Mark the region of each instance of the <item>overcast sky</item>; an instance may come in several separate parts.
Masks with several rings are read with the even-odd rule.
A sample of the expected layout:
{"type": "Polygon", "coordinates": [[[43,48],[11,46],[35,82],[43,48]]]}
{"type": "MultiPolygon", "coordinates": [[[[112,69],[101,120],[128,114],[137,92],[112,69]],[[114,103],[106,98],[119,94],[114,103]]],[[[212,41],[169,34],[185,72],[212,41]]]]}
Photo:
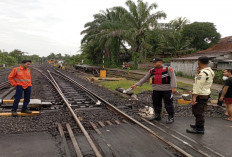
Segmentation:
{"type": "MultiPolygon", "coordinates": [[[[0,0],[0,49],[9,52],[15,49],[18,49],[25,52],[29,52],[29,54],[37,54],[41,56],[47,56],[52,52],[72,55],[80,53],[80,42],[82,38],[80,33],[84,28],[85,23],[93,20],[93,14],[99,13],[99,11],[116,6],[125,6],[125,0],[0,0]]],[[[232,0],[153,0],[145,0],[150,4],[154,2],[158,3],[158,8],[153,12],[160,11],[164,11],[167,15],[165,22],[168,22],[178,17],[185,17],[191,21],[189,22],[211,22],[215,24],[218,31],[223,37],[230,36],[232,35],[232,21],[230,18],[232,7],[232,0]]]]}

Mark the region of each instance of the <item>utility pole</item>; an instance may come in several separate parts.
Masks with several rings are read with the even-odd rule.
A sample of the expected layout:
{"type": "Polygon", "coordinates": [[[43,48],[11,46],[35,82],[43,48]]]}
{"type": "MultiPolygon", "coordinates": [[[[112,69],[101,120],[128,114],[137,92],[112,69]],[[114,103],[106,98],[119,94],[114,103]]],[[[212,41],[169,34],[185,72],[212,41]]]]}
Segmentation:
{"type": "Polygon", "coordinates": [[[104,71],[104,57],[105,51],[103,49],[103,66],[102,67],[104,71]]]}
{"type": "Polygon", "coordinates": [[[100,70],[100,77],[105,78],[106,76],[106,70],[104,68],[104,60],[105,50],[103,50],[103,58],[102,63],[103,61],[102,70],[100,70]]]}

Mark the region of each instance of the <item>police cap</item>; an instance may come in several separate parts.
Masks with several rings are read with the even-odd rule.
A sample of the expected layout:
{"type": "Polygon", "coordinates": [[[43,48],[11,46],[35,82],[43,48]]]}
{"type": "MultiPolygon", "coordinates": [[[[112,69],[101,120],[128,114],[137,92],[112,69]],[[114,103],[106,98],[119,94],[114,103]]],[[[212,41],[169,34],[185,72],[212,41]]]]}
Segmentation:
{"type": "Polygon", "coordinates": [[[155,62],[162,61],[163,62],[162,58],[155,58],[151,61],[154,63],[155,62]]]}

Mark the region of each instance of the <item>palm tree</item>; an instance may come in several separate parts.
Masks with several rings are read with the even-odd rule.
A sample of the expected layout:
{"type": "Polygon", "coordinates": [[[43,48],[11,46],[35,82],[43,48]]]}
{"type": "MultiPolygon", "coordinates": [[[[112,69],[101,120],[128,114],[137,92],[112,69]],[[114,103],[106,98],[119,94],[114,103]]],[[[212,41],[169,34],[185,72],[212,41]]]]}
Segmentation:
{"type": "Polygon", "coordinates": [[[190,22],[187,18],[183,17],[185,18],[181,17],[179,17],[175,19],[171,21],[170,20],[170,24],[173,29],[177,31],[181,31],[185,25],[189,24],[190,22]]]}
{"type": "Polygon", "coordinates": [[[174,57],[181,55],[194,51],[195,50],[190,48],[191,44],[191,39],[186,40],[183,35],[182,31],[184,26],[189,23],[189,22],[190,21],[185,18],[180,17],[178,18],[173,20],[168,23],[167,26],[168,29],[164,30],[163,31],[160,36],[161,36],[160,40],[162,41],[159,43],[159,47],[158,49],[163,52],[170,53],[172,57],[173,56],[176,56],[174,57]]]}
{"type": "Polygon", "coordinates": [[[138,0],[136,6],[136,3],[130,0],[127,0],[126,4],[129,10],[127,11],[125,8],[121,7],[115,7],[112,9],[125,12],[123,20],[123,27],[119,31],[124,32],[122,38],[128,42],[131,47],[132,52],[137,52],[141,55],[143,51],[146,47],[145,41],[149,31],[157,28],[159,19],[166,18],[166,14],[164,12],[160,11],[154,13],[150,13],[159,6],[155,2],[150,5],[146,2],[141,1],[143,0],[138,0]]]}
{"type": "Polygon", "coordinates": [[[124,44],[120,38],[120,35],[117,34],[115,30],[117,30],[122,26],[119,24],[121,20],[120,18],[122,17],[121,12],[110,11],[108,8],[106,11],[101,11],[101,13],[97,14],[94,15],[94,21],[85,24],[86,29],[85,30],[81,32],[81,34],[85,34],[84,38],[82,39],[82,43],[87,43],[87,44],[91,42],[93,45],[93,42],[97,42],[98,46],[94,49],[101,53],[104,50],[106,54],[105,54],[108,59],[109,57],[109,64],[114,65],[120,64],[119,63],[119,58],[120,46],[127,50],[124,44]]]}
{"type": "Polygon", "coordinates": [[[172,56],[176,57],[181,55],[186,54],[193,51],[195,49],[191,49],[190,46],[191,43],[190,40],[186,40],[182,34],[181,33],[181,32],[174,31],[165,36],[163,34],[161,37],[161,41],[159,45],[159,50],[163,52],[167,52],[171,54],[171,56],[172,56]]]}
{"type": "Polygon", "coordinates": [[[130,0],[128,0],[126,3],[128,10],[123,7],[115,7],[94,15],[94,21],[85,24],[86,29],[81,33],[85,35],[81,43],[91,43],[95,42],[98,43],[100,49],[104,49],[108,56],[110,56],[112,64],[118,63],[120,49],[124,49],[126,52],[130,51],[133,53],[138,53],[141,58],[143,52],[150,48],[148,44],[146,44],[146,38],[151,30],[156,29],[158,24],[158,20],[162,18],[166,18],[166,13],[159,11],[155,13],[151,13],[154,9],[158,8],[156,2],[150,5],[147,3],[140,0],[137,1],[137,4],[130,0]],[[126,46],[124,46],[126,42],[130,46],[126,46]],[[128,51],[128,47],[131,49],[128,51]]]}

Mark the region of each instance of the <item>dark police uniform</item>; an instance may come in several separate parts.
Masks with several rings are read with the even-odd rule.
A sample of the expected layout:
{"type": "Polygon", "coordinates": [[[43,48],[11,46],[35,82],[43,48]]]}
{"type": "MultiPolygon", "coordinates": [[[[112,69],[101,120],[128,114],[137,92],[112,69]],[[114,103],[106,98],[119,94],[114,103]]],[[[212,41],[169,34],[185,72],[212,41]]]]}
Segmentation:
{"type": "Polygon", "coordinates": [[[143,83],[144,83],[150,78],[152,78],[152,86],[153,92],[152,97],[153,101],[153,105],[155,112],[155,120],[160,120],[161,118],[160,113],[161,115],[162,107],[162,99],[164,100],[165,108],[169,115],[167,122],[168,123],[172,123],[174,120],[174,108],[173,101],[172,88],[177,88],[176,78],[174,70],[170,67],[161,66],[161,67],[156,68],[152,68],[140,81],[135,84],[141,87],[143,83]]]}

